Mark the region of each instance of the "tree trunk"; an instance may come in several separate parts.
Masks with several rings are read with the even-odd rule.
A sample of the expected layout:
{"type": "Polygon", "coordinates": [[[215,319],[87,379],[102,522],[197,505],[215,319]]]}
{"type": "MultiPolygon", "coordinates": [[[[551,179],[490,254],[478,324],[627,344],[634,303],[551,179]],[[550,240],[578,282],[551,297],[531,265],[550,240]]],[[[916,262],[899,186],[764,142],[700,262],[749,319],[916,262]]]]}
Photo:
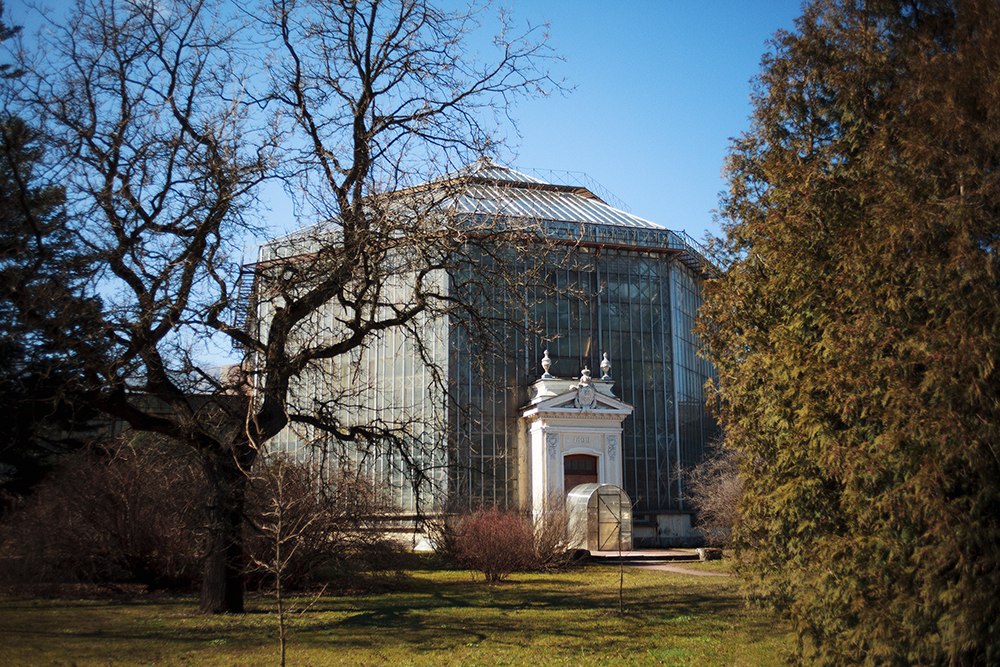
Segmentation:
{"type": "Polygon", "coordinates": [[[207,480],[210,486],[208,512],[209,522],[199,609],[204,613],[242,613],[244,609],[244,580],[246,561],[243,546],[244,509],[248,470],[253,461],[256,452],[247,445],[237,446],[232,450],[206,454],[204,461],[207,480]]]}

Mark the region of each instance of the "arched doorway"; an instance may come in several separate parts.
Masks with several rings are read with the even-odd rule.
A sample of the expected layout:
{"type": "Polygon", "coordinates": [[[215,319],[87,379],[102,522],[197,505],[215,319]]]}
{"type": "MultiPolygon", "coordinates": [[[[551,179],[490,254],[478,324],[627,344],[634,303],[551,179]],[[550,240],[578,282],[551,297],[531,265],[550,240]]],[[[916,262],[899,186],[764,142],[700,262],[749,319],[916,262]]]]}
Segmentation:
{"type": "Polygon", "coordinates": [[[586,454],[571,454],[564,457],[564,492],[568,493],[579,484],[598,483],[598,457],[586,454]]]}

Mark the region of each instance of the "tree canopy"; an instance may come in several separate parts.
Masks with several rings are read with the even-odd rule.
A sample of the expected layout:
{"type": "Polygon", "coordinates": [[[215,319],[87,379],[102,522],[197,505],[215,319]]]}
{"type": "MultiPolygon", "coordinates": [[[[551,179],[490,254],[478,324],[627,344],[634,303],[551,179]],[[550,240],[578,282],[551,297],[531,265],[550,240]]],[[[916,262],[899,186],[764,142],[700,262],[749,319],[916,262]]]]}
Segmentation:
{"type": "Polygon", "coordinates": [[[728,163],[730,190],[723,202],[727,271],[710,283],[700,331],[720,372],[716,395],[727,446],[739,451],[746,489],[735,534],[750,595],[788,612],[800,633],[802,654],[826,662],[989,664],[1000,659],[1000,451],[1000,282],[1000,5],[993,0],[819,1],[807,4],[793,31],[777,33],[757,81],[751,130],[736,140],[728,163]]]}
{"type": "MultiPolygon", "coordinates": [[[[80,387],[81,358],[59,343],[65,335],[80,337],[98,312],[99,301],[80,297],[80,287],[90,272],[85,250],[77,247],[65,224],[65,190],[54,183],[45,158],[45,142],[42,132],[11,111],[12,94],[23,71],[16,63],[1,63],[0,68],[0,228],[0,490],[18,497],[30,491],[58,455],[81,444],[79,425],[94,415],[73,405],[72,396],[80,387]]],[[[0,23],[0,44],[15,37],[21,29],[0,23]]]]}
{"type": "MultiPolygon", "coordinates": [[[[42,317],[61,349],[84,359],[84,396],[90,404],[138,430],[157,433],[184,443],[207,478],[207,545],[201,605],[206,612],[238,612],[243,610],[243,520],[248,470],[268,441],[298,417],[343,442],[399,444],[412,428],[373,420],[349,423],[295,409],[294,386],[301,375],[333,362],[354,363],[375,340],[394,329],[414,336],[422,353],[429,336],[422,317],[459,312],[475,316],[476,305],[442,289],[439,275],[457,271],[464,246],[475,242],[477,229],[448,223],[437,207],[448,195],[412,190],[405,200],[386,194],[441,176],[462,162],[496,151],[512,101],[549,87],[544,37],[530,26],[519,32],[502,19],[492,55],[481,60],[466,48],[478,11],[445,11],[426,0],[267,0],[241,5],[215,0],[77,0],[67,23],[51,21],[30,46],[10,107],[21,117],[38,118],[49,164],[65,198],[62,230],[86,253],[94,275],[76,294],[86,304],[101,296],[100,309],[82,318],[89,330],[74,334],[71,314],[54,311],[42,317]],[[318,224],[295,237],[296,248],[255,266],[255,300],[273,307],[255,309],[250,327],[238,321],[242,267],[236,258],[259,231],[261,187],[270,180],[294,193],[302,220],[318,224]],[[221,341],[243,353],[236,372],[222,373],[205,353],[221,341]],[[392,295],[398,273],[414,277],[403,298],[392,295]],[[321,315],[330,302],[342,309],[336,318],[321,315]]],[[[22,299],[19,314],[32,307],[22,299]]]]}
{"type": "Polygon", "coordinates": [[[87,257],[76,248],[64,226],[63,189],[45,182],[42,158],[43,144],[38,133],[17,116],[0,117],[0,308],[0,488],[21,496],[28,491],[53,462],[54,456],[82,443],[78,427],[94,414],[74,404],[73,397],[81,388],[82,359],[60,343],[64,336],[82,336],[98,312],[99,301],[80,297],[79,286],[88,274],[87,257]]]}

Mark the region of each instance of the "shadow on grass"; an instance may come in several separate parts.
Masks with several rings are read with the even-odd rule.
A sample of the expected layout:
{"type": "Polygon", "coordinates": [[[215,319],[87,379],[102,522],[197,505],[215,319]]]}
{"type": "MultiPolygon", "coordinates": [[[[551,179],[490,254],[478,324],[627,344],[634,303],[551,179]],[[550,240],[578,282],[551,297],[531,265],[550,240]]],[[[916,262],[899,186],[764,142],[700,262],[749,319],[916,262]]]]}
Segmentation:
{"type": "Polygon", "coordinates": [[[651,590],[634,588],[626,591],[626,615],[618,615],[617,588],[595,585],[593,576],[576,579],[571,575],[561,577],[537,578],[491,587],[469,581],[434,582],[426,593],[413,592],[364,601],[352,610],[340,605],[326,606],[318,613],[298,622],[294,628],[303,642],[324,641],[346,648],[366,646],[377,635],[381,644],[404,645],[411,650],[431,643],[438,647],[509,638],[528,645],[550,634],[582,644],[606,633],[609,625],[616,626],[625,637],[628,627],[668,626],[673,635],[702,636],[707,630],[720,633],[733,626],[743,610],[741,600],[734,587],[690,585],[678,588],[664,585],[662,581],[651,590]],[[329,618],[323,612],[333,612],[347,615],[340,618],[329,618]]]}
{"type": "MultiPolygon", "coordinates": [[[[293,616],[289,626],[296,645],[324,649],[433,651],[477,645],[484,641],[513,646],[585,647],[597,641],[624,646],[641,634],[689,637],[720,636],[737,625],[753,633],[773,633],[773,622],[760,615],[746,614],[734,583],[687,581],[646,573],[626,575],[625,616],[618,615],[617,569],[588,568],[555,575],[524,575],[502,585],[488,586],[461,572],[423,571],[411,572],[402,591],[349,597],[321,597],[307,613],[293,616]]],[[[208,650],[210,645],[229,644],[250,650],[273,643],[272,601],[253,595],[248,615],[234,616],[200,616],[194,598],[138,599],[126,602],[60,601],[0,601],[0,632],[11,640],[35,643],[64,642],[129,646],[153,643],[166,645],[165,650],[208,650]]],[[[314,600],[307,596],[289,599],[290,605],[302,607],[314,600]]]]}

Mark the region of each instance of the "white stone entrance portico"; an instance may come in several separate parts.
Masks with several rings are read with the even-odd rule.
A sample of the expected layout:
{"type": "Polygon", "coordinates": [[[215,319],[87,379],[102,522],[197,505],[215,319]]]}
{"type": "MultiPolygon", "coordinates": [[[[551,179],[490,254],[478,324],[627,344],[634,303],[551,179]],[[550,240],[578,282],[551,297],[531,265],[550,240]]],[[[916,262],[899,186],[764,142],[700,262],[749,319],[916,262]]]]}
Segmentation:
{"type": "Polygon", "coordinates": [[[602,364],[603,377],[599,380],[592,380],[589,369],[583,368],[580,379],[560,379],[549,374],[548,351],[543,360],[544,375],[532,385],[533,395],[529,404],[521,411],[525,432],[520,447],[519,499],[522,507],[531,509],[536,520],[542,518],[551,503],[562,503],[570,488],[566,488],[567,482],[609,484],[621,487],[623,483],[621,449],[623,420],[632,413],[633,407],[613,397],[607,357],[602,364]]]}

